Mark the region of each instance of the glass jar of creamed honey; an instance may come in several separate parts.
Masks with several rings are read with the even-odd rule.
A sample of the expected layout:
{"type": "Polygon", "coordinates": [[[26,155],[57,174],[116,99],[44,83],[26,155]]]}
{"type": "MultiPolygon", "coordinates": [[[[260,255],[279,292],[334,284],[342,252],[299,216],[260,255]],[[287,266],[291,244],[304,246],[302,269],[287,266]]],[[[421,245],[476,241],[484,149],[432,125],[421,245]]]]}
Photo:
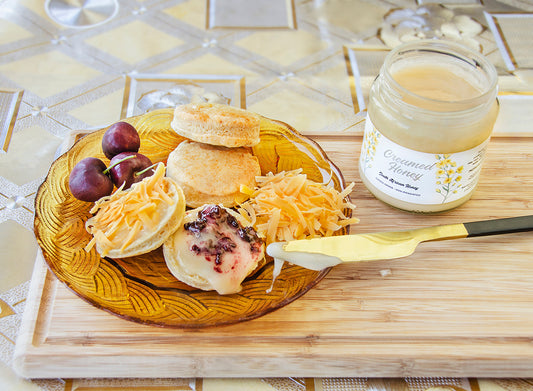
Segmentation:
{"type": "Polygon", "coordinates": [[[430,213],[443,211],[459,206],[470,198],[477,184],[486,150],[499,109],[497,98],[497,73],[494,67],[484,56],[458,44],[440,40],[424,40],[401,45],[388,54],[380,71],[371,88],[363,142],[359,163],[359,170],[363,182],[377,198],[395,207],[413,212],[430,213]]]}

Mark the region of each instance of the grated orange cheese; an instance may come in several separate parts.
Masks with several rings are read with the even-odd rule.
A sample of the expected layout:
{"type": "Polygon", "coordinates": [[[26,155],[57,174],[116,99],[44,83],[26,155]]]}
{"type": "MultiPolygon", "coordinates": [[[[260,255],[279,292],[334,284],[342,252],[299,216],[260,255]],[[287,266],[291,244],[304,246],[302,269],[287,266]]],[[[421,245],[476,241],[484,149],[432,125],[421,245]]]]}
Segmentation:
{"type": "Polygon", "coordinates": [[[124,249],[131,244],[143,229],[152,230],[157,226],[159,218],[158,207],[162,202],[171,205],[175,202],[167,193],[168,183],[163,180],[165,175],[165,166],[161,162],[155,170],[154,174],[140,182],[133,184],[131,188],[127,190],[119,189],[111,195],[97,201],[90,212],[96,214],[86,222],[86,230],[94,236],[84,249],[88,251],[98,242],[103,251],[101,255],[106,256],[111,249],[124,249]]]}
{"type": "Polygon", "coordinates": [[[239,212],[248,219],[253,221],[254,228],[265,236],[267,245],[276,241],[285,241],[323,236],[330,236],[336,231],[347,225],[358,223],[359,219],[346,216],[344,212],[345,209],[355,210],[355,205],[345,199],[353,188],[355,183],[351,183],[341,193],[332,187],[309,180],[305,174],[300,169],[276,174],[269,173],[265,176],[256,177],[257,187],[255,191],[241,186],[241,191],[251,198],[239,206],[239,212]]]}

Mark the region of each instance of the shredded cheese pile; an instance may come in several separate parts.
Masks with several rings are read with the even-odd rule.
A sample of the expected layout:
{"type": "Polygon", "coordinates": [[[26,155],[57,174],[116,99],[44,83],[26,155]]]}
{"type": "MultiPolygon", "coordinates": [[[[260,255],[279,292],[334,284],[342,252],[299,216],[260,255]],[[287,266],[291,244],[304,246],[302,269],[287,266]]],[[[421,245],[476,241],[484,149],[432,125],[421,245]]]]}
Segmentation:
{"type": "Polygon", "coordinates": [[[127,190],[120,188],[110,196],[102,198],[96,202],[90,212],[97,214],[86,222],[86,230],[94,236],[84,249],[88,251],[98,242],[101,251],[101,256],[105,256],[113,249],[118,249],[122,251],[136,239],[143,229],[153,231],[157,228],[162,212],[169,208],[161,208],[161,204],[172,205],[176,202],[168,194],[168,182],[163,180],[165,173],[165,164],[159,163],[153,175],[144,179],[140,182],[133,184],[131,188],[127,190]]]}
{"type": "Polygon", "coordinates": [[[321,236],[330,236],[336,231],[347,225],[358,223],[359,219],[355,218],[349,218],[343,213],[346,208],[351,210],[355,209],[355,205],[345,199],[353,189],[354,183],[350,184],[344,191],[339,192],[332,187],[308,180],[305,174],[300,169],[276,174],[269,173],[265,176],[255,177],[258,185],[255,191],[242,186],[240,191],[250,196],[249,201],[241,204],[239,212],[250,221],[259,233],[263,233],[266,238],[267,245],[276,241],[285,241],[310,238],[321,236]]]}

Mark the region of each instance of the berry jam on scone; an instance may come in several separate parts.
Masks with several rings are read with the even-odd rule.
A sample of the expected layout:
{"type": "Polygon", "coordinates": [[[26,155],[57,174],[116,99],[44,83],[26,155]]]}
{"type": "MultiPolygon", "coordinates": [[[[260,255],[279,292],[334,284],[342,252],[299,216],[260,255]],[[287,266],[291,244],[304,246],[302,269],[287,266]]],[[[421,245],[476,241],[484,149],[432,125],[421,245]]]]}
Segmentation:
{"type": "Polygon", "coordinates": [[[258,236],[253,227],[243,225],[238,214],[228,209],[218,205],[206,205],[193,211],[188,212],[183,225],[165,244],[163,248],[169,269],[174,276],[189,285],[205,290],[215,290],[221,294],[238,293],[241,289],[241,283],[257,266],[264,259],[264,243],[258,236]]]}

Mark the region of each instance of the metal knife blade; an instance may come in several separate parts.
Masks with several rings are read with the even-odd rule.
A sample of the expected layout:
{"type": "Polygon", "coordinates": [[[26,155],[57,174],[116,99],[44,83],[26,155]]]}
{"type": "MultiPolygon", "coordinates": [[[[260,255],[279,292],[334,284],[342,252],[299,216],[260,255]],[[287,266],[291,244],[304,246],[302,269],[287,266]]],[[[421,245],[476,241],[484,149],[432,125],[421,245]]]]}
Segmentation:
{"type": "Polygon", "coordinates": [[[273,243],[267,247],[267,253],[272,257],[290,262],[312,270],[321,270],[345,262],[352,262],[399,258],[407,256],[414,252],[419,243],[427,241],[463,238],[471,236],[481,236],[533,230],[533,215],[509,218],[436,226],[409,230],[337,236],[273,243]]]}

